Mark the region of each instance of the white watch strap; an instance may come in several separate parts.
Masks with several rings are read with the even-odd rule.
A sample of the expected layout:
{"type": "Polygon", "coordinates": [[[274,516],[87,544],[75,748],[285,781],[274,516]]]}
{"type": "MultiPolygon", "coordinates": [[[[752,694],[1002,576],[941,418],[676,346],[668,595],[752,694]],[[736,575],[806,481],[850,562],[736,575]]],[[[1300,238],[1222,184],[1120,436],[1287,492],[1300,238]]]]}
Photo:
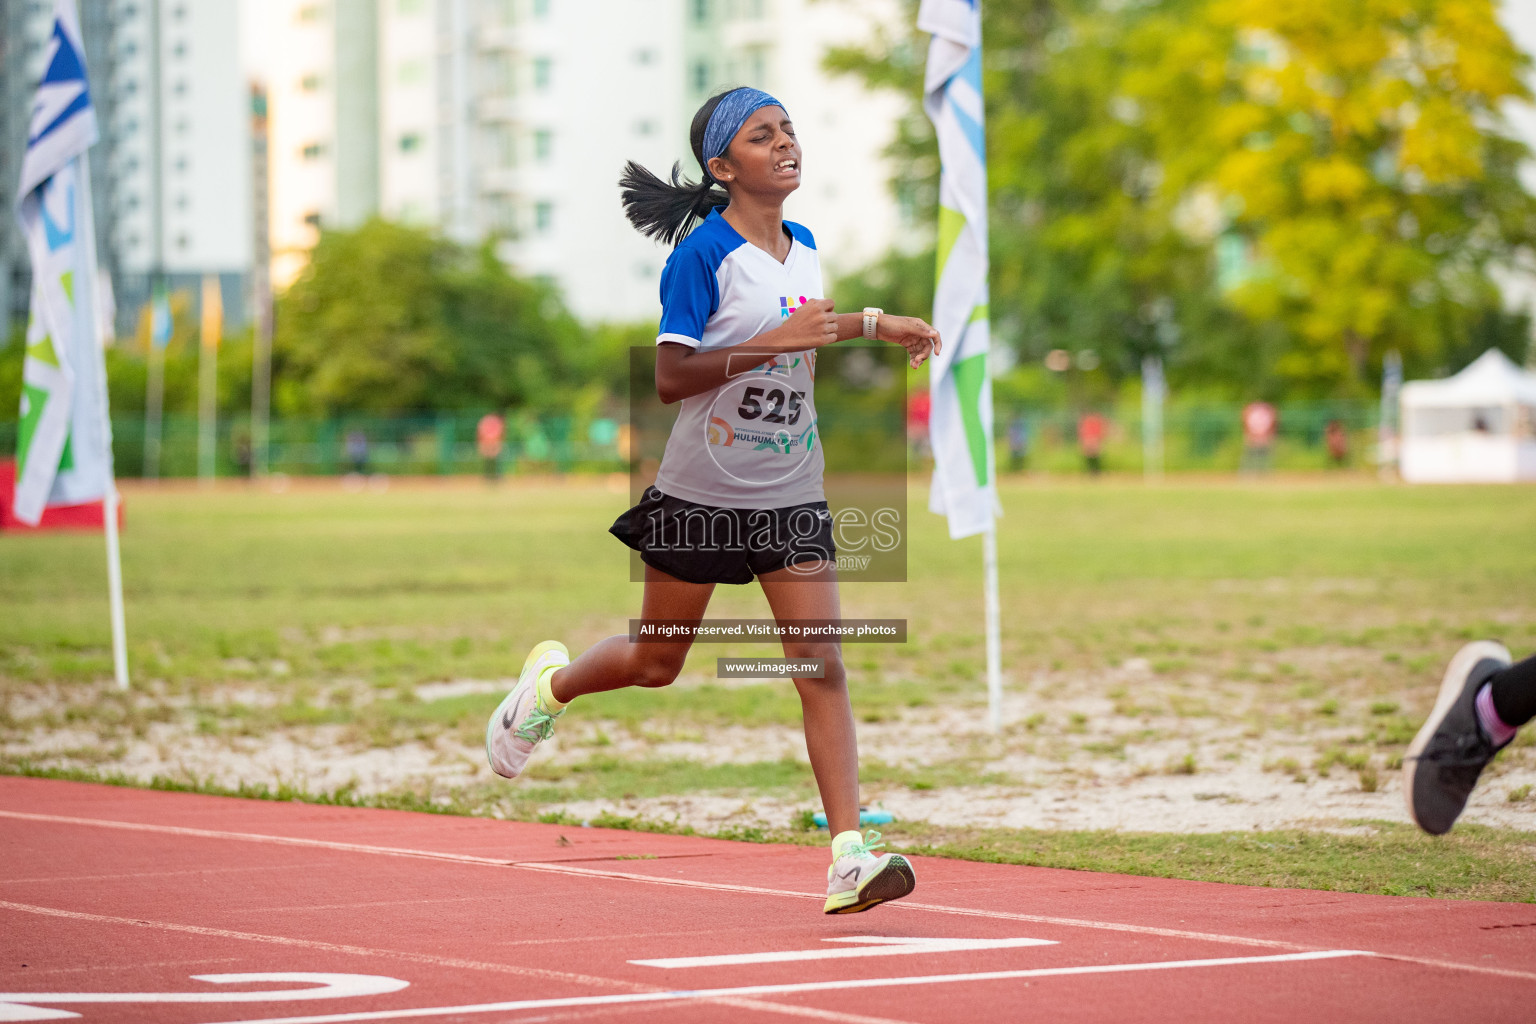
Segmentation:
{"type": "Polygon", "coordinates": [[[878,323],[878,317],[883,310],[871,308],[866,308],[863,312],[863,337],[868,340],[876,340],[876,334],[878,323]]]}

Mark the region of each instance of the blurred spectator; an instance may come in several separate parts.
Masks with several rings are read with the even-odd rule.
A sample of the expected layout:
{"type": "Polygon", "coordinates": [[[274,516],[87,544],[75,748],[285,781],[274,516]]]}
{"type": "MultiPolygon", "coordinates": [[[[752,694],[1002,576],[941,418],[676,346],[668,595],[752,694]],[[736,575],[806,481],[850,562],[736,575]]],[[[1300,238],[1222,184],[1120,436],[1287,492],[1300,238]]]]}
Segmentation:
{"type": "Polygon", "coordinates": [[[906,432],[910,450],[914,459],[921,459],[929,455],[929,430],[931,414],[931,396],[925,388],[911,394],[908,399],[907,406],[906,432]]]}
{"type": "Polygon", "coordinates": [[[1078,424],[1078,438],[1080,449],[1083,455],[1087,472],[1092,476],[1098,476],[1102,471],[1102,449],[1107,427],[1107,420],[1097,412],[1089,412],[1081,417],[1078,424]]]}
{"type": "Polygon", "coordinates": [[[489,412],[479,420],[476,431],[477,449],[483,463],[485,477],[488,483],[494,483],[499,479],[505,434],[505,420],[499,412],[489,412]]]}
{"type": "Polygon", "coordinates": [[[1341,421],[1337,419],[1331,419],[1325,426],[1325,442],[1331,463],[1334,467],[1341,468],[1346,464],[1348,453],[1348,438],[1347,433],[1341,421]]]}
{"type": "Polygon", "coordinates": [[[1278,415],[1274,406],[1265,402],[1253,402],[1244,407],[1242,418],[1244,448],[1241,471],[1245,473],[1261,473],[1268,470],[1278,425],[1278,415]]]}
{"type": "Polygon", "coordinates": [[[238,473],[242,477],[248,478],[252,475],[253,467],[253,457],[251,439],[248,434],[241,432],[236,436],[234,444],[234,458],[238,473]]]}
{"type": "Polygon", "coordinates": [[[1013,473],[1021,472],[1025,467],[1028,455],[1029,431],[1027,420],[1020,414],[1015,414],[1010,421],[1008,427],[1008,441],[1010,468],[1013,473]]]}
{"type": "Polygon", "coordinates": [[[368,471],[369,447],[367,436],[362,430],[354,428],[348,432],[345,438],[345,455],[353,473],[360,475],[366,475],[368,471]]]}

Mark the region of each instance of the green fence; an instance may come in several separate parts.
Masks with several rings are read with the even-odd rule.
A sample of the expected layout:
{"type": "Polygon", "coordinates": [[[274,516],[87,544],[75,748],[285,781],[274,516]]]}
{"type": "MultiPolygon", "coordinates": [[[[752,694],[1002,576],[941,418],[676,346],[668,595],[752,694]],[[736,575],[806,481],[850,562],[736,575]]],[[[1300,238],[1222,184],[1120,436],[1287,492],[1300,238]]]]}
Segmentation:
{"type": "MultiPolygon", "coordinates": [[[[475,442],[479,414],[442,414],[432,416],[273,420],[270,430],[269,469],[293,475],[332,475],[352,471],[349,434],[365,440],[367,473],[442,475],[480,472],[483,467],[475,442]]],[[[621,421],[610,418],[512,416],[508,418],[501,467],[505,473],[594,472],[624,471],[626,465],[620,446],[626,431],[621,421]]],[[[1367,466],[1375,456],[1376,405],[1362,402],[1287,403],[1279,406],[1279,435],[1269,462],[1273,468],[1292,470],[1322,469],[1332,464],[1325,441],[1327,423],[1338,419],[1348,436],[1347,465],[1367,466]]],[[[1171,405],[1164,414],[1164,466],[1169,471],[1238,471],[1243,459],[1240,403],[1171,405]]],[[[1084,466],[1076,441],[1076,416],[1069,412],[998,409],[996,417],[997,463],[1001,471],[1078,472],[1084,466]],[[1022,420],[1028,442],[1021,468],[1009,442],[1010,424],[1022,420]]],[[[160,476],[189,478],[197,473],[198,435],[196,416],[174,415],[163,420],[160,476]]],[[[1142,471],[1142,435],[1139,417],[1112,415],[1102,458],[1106,471],[1142,471]]],[[[115,417],[114,452],[119,477],[136,477],[144,471],[145,423],[143,417],[115,417]]],[[[240,476],[251,434],[248,418],[221,420],[217,432],[216,471],[219,476],[240,476]]],[[[0,422],[0,456],[15,451],[16,424],[0,422]]],[[[914,448],[915,466],[922,469],[927,458],[920,446],[914,448]]],[[[883,421],[873,425],[886,432],[896,425],[883,421]]],[[[837,445],[837,436],[827,436],[827,445],[837,445]]],[[[870,439],[855,432],[861,445],[870,439]]]]}

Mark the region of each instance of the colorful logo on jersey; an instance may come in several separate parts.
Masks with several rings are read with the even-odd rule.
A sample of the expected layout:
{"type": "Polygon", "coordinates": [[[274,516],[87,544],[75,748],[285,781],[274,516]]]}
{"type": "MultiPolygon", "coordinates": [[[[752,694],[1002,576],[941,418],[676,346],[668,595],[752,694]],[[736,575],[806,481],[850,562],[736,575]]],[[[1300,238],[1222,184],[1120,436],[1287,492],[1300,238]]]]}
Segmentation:
{"type": "Polygon", "coordinates": [[[803,295],[798,297],[798,305],[791,305],[795,298],[791,296],[780,296],[780,309],[781,319],[787,318],[801,306],[807,302],[807,298],[803,295]]]}
{"type": "Polygon", "coordinates": [[[735,439],[735,431],[729,422],[719,417],[711,416],[707,430],[707,440],[709,444],[714,445],[731,446],[735,439]]]}

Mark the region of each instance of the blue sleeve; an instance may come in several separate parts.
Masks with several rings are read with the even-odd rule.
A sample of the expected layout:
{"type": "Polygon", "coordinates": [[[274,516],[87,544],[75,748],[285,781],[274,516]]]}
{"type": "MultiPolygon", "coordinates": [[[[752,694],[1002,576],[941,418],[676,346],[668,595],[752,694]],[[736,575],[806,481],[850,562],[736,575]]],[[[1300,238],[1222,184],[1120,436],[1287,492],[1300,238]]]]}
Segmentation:
{"type": "Polygon", "coordinates": [[[687,246],[676,248],[666,262],[660,281],[660,297],[663,309],[657,342],[675,342],[697,348],[701,343],[707,321],[719,306],[718,286],[714,268],[699,247],[687,246]]]}
{"type": "Polygon", "coordinates": [[[809,249],[816,250],[815,239],[809,229],[795,222],[785,221],[784,223],[793,238],[809,249]]]}

